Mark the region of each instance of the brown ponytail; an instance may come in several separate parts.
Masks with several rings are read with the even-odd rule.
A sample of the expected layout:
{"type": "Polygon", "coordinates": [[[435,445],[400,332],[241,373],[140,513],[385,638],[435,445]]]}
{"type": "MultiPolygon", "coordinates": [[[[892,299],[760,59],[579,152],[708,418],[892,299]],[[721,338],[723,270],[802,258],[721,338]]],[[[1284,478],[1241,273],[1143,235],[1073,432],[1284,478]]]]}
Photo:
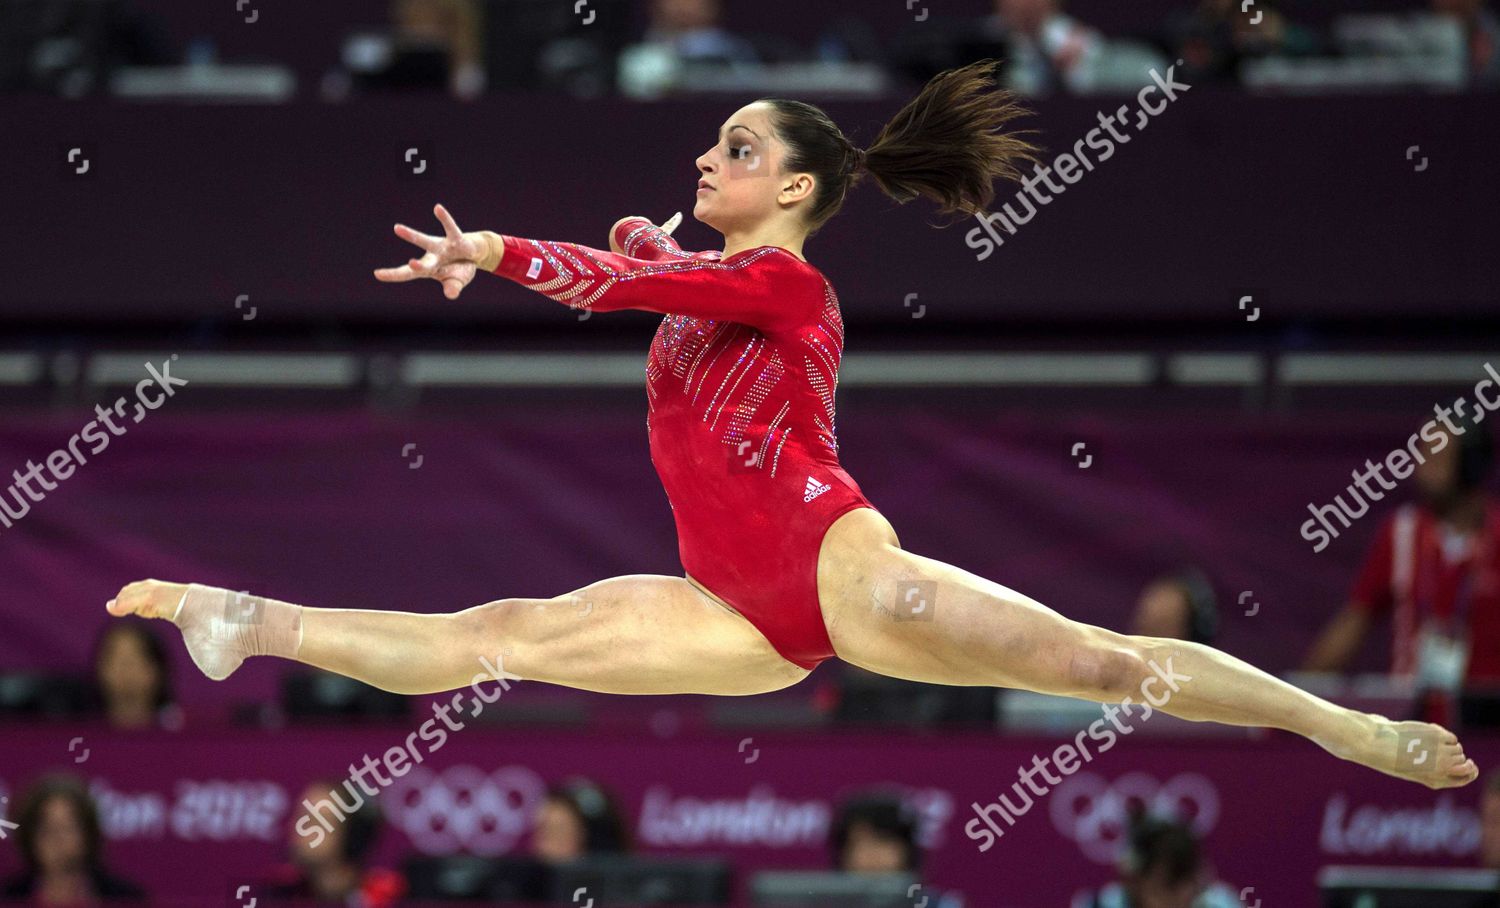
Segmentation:
{"type": "Polygon", "coordinates": [[[884,126],[866,150],[855,147],[819,108],[797,101],[774,98],[758,99],[773,108],[773,126],[790,152],[783,164],[785,171],[813,173],[818,185],[808,217],[810,237],[840,209],[848,190],[868,172],[887,195],[903,204],[921,195],[939,203],[942,213],[976,214],[985,211],[995,195],[994,179],[1021,180],[1021,162],[1035,162],[1038,149],[1021,137],[1034,131],[1000,131],[1007,122],[1029,113],[1012,93],[996,85],[994,75],[998,61],[988,58],[938,74],[884,126]]]}

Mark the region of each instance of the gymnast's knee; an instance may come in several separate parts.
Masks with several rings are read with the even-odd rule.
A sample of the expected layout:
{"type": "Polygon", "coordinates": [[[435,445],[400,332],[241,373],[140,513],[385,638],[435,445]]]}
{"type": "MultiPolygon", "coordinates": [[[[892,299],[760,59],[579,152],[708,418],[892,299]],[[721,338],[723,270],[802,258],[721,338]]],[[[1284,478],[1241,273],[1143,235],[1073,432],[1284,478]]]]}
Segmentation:
{"type": "Polygon", "coordinates": [[[454,621],[455,632],[482,649],[497,641],[511,641],[526,625],[524,619],[527,609],[537,600],[510,598],[491,601],[462,610],[449,616],[454,621]]]}
{"type": "Polygon", "coordinates": [[[1067,682],[1071,693],[1082,696],[1118,700],[1138,690],[1144,676],[1149,673],[1148,654],[1129,637],[1110,639],[1089,635],[1083,645],[1073,648],[1067,672],[1067,682]]]}

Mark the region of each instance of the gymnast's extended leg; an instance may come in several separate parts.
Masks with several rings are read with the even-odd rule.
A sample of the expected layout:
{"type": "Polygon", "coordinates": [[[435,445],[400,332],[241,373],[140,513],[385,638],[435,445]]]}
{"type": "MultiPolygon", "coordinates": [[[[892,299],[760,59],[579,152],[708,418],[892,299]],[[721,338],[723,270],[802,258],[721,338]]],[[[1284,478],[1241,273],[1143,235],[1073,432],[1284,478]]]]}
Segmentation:
{"type": "Polygon", "coordinates": [[[1141,715],[1145,705],[1188,720],[1285,729],[1308,738],[1335,755],[1436,789],[1469,783],[1479,772],[1451,732],[1430,723],[1393,721],[1325,701],[1217,649],[1183,640],[1127,635],[1071,620],[1026,596],[960,568],[901,549],[882,518],[865,508],[840,517],[824,538],[819,564],[820,603],[838,657],[868,670],[904,679],[954,685],[1010,687],[1116,704],[1130,697],[1141,715]]]}
{"type": "Polygon", "coordinates": [[[310,608],[195,585],[185,599],[186,585],[149,580],[127,585],[107,607],[112,614],[175,620],[195,661],[211,678],[227,677],[247,655],[274,655],[293,659],[402,694],[436,693],[468,686],[484,664],[503,654],[503,670],[508,676],[609,693],[634,694],[694,693],[744,695],[782,689],[804,678],[809,672],[783,658],[746,619],[715,602],[682,577],[641,574],[609,578],[553,599],[501,599],[452,613],[434,614],[382,610],[310,608]]]}

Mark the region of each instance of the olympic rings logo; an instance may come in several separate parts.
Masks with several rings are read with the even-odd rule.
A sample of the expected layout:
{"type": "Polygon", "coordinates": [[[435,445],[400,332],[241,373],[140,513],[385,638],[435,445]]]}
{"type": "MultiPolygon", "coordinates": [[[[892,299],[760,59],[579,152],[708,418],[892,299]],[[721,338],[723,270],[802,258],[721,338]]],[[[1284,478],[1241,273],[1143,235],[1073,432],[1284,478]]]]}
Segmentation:
{"type": "Polygon", "coordinates": [[[546,785],[534,771],[521,766],[502,767],[488,774],[473,766],[457,765],[436,773],[419,766],[394,783],[382,801],[392,824],[403,831],[417,850],[427,855],[442,855],[463,851],[482,856],[494,856],[510,852],[528,828],[535,810],[544,798],[546,785]]]}
{"type": "Polygon", "coordinates": [[[1197,836],[1207,835],[1215,827],[1220,811],[1220,801],[1214,783],[1198,773],[1184,773],[1173,776],[1164,783],[1145,773],[1135,772],[1121,776],[1112,783],[1097,774],[1084,772],[1070,777],[1050,796],[1049,811],[1055,828],[1064,836],[1076,842],[1091,860],[1104,864],[1113,864],[1128,833],[1129,805],[1138,801],[1150,815],[1174,818],[1188,825],[1197,836]]]}

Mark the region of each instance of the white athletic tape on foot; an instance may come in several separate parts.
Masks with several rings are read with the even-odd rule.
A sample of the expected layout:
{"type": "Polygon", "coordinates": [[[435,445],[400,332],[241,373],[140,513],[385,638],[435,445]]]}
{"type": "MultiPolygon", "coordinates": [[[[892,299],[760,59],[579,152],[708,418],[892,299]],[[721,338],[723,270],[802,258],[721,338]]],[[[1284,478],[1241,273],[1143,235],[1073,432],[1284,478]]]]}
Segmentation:
{"type": "Polygon", "coordinates": [[[195,664],[211,679],[222,680],[232,674],[247,657],[259,655],[268,655],[296,659],[302,642],[302,607],[281,601],[199,584],[190,584],[179,607],[182,621],[178,625],[195,664]]]}

